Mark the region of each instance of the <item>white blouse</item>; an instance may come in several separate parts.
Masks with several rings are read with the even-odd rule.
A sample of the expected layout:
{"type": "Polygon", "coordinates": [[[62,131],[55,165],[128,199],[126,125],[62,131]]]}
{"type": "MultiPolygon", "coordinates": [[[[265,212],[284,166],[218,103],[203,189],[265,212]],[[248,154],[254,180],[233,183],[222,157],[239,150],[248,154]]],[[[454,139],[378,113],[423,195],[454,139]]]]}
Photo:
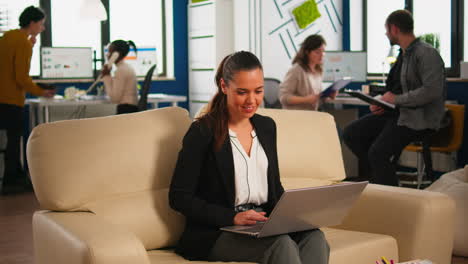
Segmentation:
{"type": "Polygon", "coordinates": [[[107,75],[102,78],[106,94],[110,97],[111,102],[117,104],[129,104],[136,105],[138,100],[137,79],[134,69],[130,65],[126,63],[122,60],[116,64],[117,69],[116,70],[113,77],[107,75]]]}
{"type": "Polygon", "coordinates": [[[268,160],[265,152],[259,141],[254,129],[251,133],[252,137],[252,144],[250,154],[250,158],[247,154],[239,141],[235,132],[229,129],[229,133],[233,156],[235,172],[235,206],[248,203],[252,203],[258,205],[260,205],[268,201],[268,183],[267,178],[268,160]]]}
{"type": "MultiPolygon", "coordinates": [[[[320,94],[322,90],[322,81],[323,79],[321,74],[313,73],[307,72],[309,73],[307,73],[311,89],[308,94],[320,94]]],[[[320,100],[318,100],[316,104],[313,106],[315,111],[316,110],[319,108],[320,100]]]]}

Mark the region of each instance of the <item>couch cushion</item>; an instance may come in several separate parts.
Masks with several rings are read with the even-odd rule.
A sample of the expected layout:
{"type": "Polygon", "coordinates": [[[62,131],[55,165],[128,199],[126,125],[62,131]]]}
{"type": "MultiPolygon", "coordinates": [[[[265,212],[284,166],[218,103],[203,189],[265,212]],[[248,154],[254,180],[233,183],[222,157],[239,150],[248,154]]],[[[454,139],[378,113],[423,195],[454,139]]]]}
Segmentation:
{"type": "Polygon", "coordinates": [[[168,188],[156,190],[129,193],[98,200],[84,206],[97,215],[114,225],[123,227],[124,230],[131,231],[141,242],[147,250],[171,246],[175,246],[183,230],[184,224],[184,217],[170,208],[168,200],[168,188]]]}
{"type": "Polygon", "coordinates": [[[293,177],[281,177],[281,182],[285,190],[302,188],[329,185],[333,183],[333,181],[320,179],[307,178],[293,177]]]}
{"type": "Polygon", "coordinates": [[[330,114],[316,111],[287,110],[277,109],[263,109],[258,110],[258,114],[269,116],[275,120],[277,126],[278,146],[278,153],[281,179],[292,177],[303,178],[309,178],[330,181],[339,181],[345,179],[345,174],[340,143],[334,118],[330,114]]]}
{"type": "MultiPolygon", "coordinates": [[[[396,240],[390,236],[366,233],[362,232],[347,231],[338,229],[327,228],[323,228],[327,240],[331,248],[329,264],[346,263],[375,263],[382,255],[390,259],[398,260],[398,252],[396,240]]],[[[169,264],[190,263],[219,263],[217,262],[200,262],[202,261],[193,262],[187,261],[173,252],[172,250],[155,250],[148,252],[151,263],[165,263],[169,264]]]]}
{"type": "Polygon", "coordinates": [[[27,152],[28,162],[36,195],[39,201],[41,208],[60,211],[87,210],[82,205],[101,199],[115,195],[146,190],[168,188],[182,140],[191,122],[186,109],[171,107],[130,114],[88,119],[63,121],[40,125],[34,128],[28,142],[27,152]]]}
{"type": "Polygon", "coordinates": [[[453,252],[455,255],[468,257],[468,229],[465,227],[468,220],[468,182],[464,180],[468,166],[463,169],[460,169],[447,173],[443,175],[425,190],[443,193],[449,196],[454,200],[456,205],[455,220],[455,235],[454,239],[453,252]]]}
{"type": "Polygon", "coordinates": [[[329,263],[331,264],[342,263],[375,263],[375,261],[379,260],[381,256],[385,256],[388,259],[393,259],[396,263],[398,260],[398,249],[396,240],[393,237],[385,235],[368,233],[328,228],[323,228],[326,238],[330,245],[331,251],[329,263]]]}

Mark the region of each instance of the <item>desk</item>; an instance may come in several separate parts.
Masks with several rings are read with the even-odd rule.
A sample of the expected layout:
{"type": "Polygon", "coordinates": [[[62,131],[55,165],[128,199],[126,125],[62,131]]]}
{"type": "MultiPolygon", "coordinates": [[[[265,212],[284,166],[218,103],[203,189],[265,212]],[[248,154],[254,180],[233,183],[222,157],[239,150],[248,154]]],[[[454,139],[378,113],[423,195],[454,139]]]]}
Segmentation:
{"type": "MultiPolygon", "coordinates": [[[[25,104],[29,104],[30,108],[30,117],[29,121],[31,129],[37,125],[43,123],[48,123],[50,119],[49,106],[82,106],[91,105],[108,104],[112,104],[108,97],[100,96],[90,96],[82,99],[71,100],[61,99],[50,99],[46,98],[32,99],[27,99],[25,104]]],[[[148,94],[148,103],[152,105],[153,109],[157,107],[159,103],[171,103],[173,107],[178,105],[176,103],[188,101],[186,96],[182,96],[163,94],[148,94]]]]}

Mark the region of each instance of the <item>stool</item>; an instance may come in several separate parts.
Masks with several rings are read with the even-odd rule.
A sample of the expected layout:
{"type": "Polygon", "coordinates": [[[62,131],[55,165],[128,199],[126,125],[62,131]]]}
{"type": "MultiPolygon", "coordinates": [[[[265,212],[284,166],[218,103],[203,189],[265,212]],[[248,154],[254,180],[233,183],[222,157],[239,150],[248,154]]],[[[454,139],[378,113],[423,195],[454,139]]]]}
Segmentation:
{"type": "Polygon", "coordinates": [[[400,179],[399,185],[414,185],[419,189],[421,186],[431,184],[434,180],[433,176],[431,152],[448,153],[452,155],[452,162],[456,168],[457,157],[456,153],[460,149],[463,139],[464,117],[465,105],[447,104],[446,107],[451,118],[451,121],[448,127],[444,128],[425,138],[419,143],[408,145],[405,149],[406,151],[415,152],[417,153],[417,161],[416,172],[411,173],[398,171],[397,174],[400,179]]]}

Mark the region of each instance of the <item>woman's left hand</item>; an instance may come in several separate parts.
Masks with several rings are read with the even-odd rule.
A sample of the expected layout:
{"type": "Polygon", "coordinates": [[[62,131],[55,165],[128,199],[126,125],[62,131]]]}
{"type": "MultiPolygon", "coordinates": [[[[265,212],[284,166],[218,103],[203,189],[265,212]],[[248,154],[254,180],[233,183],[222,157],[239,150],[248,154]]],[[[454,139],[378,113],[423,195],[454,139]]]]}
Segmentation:
{"type": "Polygon", "coordinates": [[[335,91],[332,93],[331,94],[329,97],[330,99],[334,100],[338,94],[338,91],[335,91]]]}
{"type": "Polygon", "coordinates": [[[237,213],[234,218],[234,225],[253,225],[257,223],[257,221],[265,221],[269,218],[265,217],[266,213],[264,212],[258,212],[254,210],[247,210],[249,211],[241,212],[237,213]]]}

